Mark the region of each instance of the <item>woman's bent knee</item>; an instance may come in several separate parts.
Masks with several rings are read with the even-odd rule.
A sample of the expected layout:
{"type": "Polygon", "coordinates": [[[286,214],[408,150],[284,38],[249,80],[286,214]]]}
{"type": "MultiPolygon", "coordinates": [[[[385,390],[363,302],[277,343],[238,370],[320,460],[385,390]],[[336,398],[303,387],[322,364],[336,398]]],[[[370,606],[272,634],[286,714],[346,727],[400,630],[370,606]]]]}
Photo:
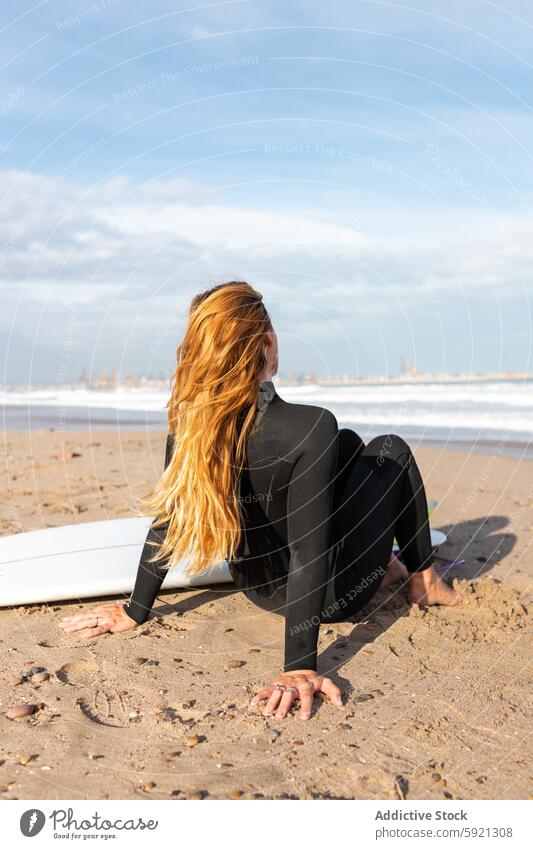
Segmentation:
{"type": "Polygon", "coordinates": [[[390,433],[377,436],[370,441],[367,447],[377,456],[378,460],[381,458],[383,463],[386,459],[394,459],[403,454],[412,454],[411,448],[403,438],[394,433],[390,433]]]}

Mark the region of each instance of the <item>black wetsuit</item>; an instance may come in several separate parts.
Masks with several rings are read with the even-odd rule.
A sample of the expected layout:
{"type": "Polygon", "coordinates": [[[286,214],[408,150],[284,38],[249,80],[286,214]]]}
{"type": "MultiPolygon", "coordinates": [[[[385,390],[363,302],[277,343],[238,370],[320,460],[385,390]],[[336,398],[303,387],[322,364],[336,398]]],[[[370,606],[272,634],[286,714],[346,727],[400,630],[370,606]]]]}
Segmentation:
{"type": "MultiPolygon", "coordinates": [[[[395,434],[384,434],[365,444],[353,430],[339,429],[335,415],[323,407],[288,403],[277,394],[272,381],[261,381],[258,391],[256,425],[248,438],[246,464],[239,480],[238,496],[242,507],[243,531],[237,556],[228,564],[235,583],[255,605],[285,615],[285,670],[316,669],[319,623],[344,620],[361,609],[378,590],[390,558],[394,536],[398,541],[406,567],[413,572],[431,565],[433,554],[424,486],[412,452],[406,442],[395,434]]],[[[146,562],[155,550],[151,543],[161,541],[165,528],[150,528],[141,557],[135,585],[126,613],[140,624],[147,618],[166,573],[159,565],[146,562]]],[[[173,436],[167,436],[166,465],[172,456],[173,436]]]]}

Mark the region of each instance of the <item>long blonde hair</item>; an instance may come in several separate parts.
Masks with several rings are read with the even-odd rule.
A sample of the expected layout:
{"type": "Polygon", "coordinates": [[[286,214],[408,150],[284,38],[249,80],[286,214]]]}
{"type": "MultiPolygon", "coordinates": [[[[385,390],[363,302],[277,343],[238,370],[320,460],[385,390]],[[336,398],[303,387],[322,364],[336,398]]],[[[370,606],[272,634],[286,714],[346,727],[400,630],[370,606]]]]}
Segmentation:
{"type": "Polygon", "coordinates": [[[271,320],[262,300],[262,295],[246,282],[228,282],[196,295],[191,304],[185,336],[177,349],[177,367],[172,380],[171,395],[167,405],[169,429],[174,436],[174,448],[170,462],[152,492],[142,500],[141,514],[154,516],[153,527],[167,525],[165,536],[151,562],[164,559],[163,568],[169,568],[185,560],[187,574],[197,574],[212,565],[234,555],[240,542],[241,522],[238,494],[238,481],[245,457],[246,441],[254,422],[260,370],[265,366],[265,333],[272,330],[271,320]]]}

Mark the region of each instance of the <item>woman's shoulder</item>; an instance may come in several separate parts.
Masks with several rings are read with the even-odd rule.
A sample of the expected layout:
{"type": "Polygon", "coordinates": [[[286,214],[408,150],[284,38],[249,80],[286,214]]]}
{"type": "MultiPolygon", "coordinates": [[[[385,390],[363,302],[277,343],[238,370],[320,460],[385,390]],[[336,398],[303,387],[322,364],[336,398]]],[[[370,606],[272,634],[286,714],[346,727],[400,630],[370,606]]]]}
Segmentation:
{"type": "Polygon", "coordinates": [[[279,411],[279,415],[283,418],[292,431],[298,429],[301,433],[308,434],[314,433],[317,437],[330,435],[338,430],[338,423],[336,417],[332,411],[325,407],[309,404],[287,402],[283,400],[280,405],[275,405],[279,411]]]}

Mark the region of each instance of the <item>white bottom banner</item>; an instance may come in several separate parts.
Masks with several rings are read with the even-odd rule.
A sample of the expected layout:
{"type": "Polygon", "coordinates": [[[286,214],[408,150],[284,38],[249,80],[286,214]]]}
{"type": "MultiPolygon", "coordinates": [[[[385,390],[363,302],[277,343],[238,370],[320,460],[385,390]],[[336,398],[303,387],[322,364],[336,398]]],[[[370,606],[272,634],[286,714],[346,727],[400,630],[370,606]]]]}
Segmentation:
{"type": "Polygon", "coordinates": [[[212,839],[214,846],[235,849],[270,849],[279,843],[299,847],[321,843],[348,849],[366,849],[369,845],[398,847],[445,846],[453,843],[454,847],[497,846],[524,849],[531,846],[531,830],[528,826],[530,811],[527,801],[398,801],[280,801],[254,800],[238,802],[225,800],[201,801],[54,801],[5,801],[2,810],[3,844],[10,847],[28,844],[29,840],[35,839],[34,848],[56,846],[66,841],[99,845],[103,842],[125,847],[178,846],[185,840],[205,847],[212,839]]]}

